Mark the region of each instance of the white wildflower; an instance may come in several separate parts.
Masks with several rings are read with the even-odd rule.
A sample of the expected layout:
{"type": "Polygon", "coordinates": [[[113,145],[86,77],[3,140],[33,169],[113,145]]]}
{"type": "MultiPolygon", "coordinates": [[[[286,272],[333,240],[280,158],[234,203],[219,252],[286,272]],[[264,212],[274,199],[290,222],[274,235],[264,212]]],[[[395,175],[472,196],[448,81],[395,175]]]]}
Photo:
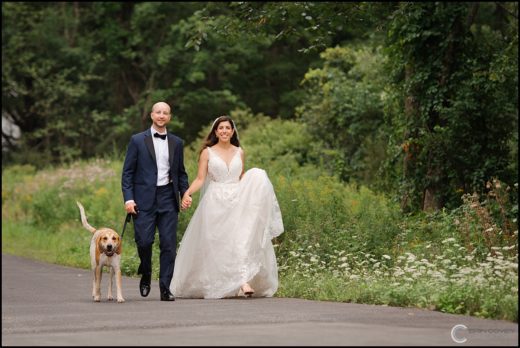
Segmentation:
{"type": "Polygon", "coordinates": [[[394,272],[394,276],[398,277],[405,274],[405,272],[401,269],[397,268],[399,269],[396,269],[394,272]]]}

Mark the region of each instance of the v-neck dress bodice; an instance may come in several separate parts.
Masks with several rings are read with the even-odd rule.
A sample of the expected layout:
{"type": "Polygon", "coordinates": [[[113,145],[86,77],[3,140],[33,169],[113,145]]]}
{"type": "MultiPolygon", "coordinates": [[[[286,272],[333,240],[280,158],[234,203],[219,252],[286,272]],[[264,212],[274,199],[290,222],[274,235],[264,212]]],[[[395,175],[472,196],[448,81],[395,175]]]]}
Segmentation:
{"type": "Polygon", "coordinates": [[[208,147],[209,160],[208,161],[208,177],[211,181],[221,183],[238,183],[240,179],[240,175],[242,171],[242,162],[240,156],[240,148],[237,147],[233,155],[229,164],[227,164],[223,158],[218,155],[216,151],[208,147]]]}

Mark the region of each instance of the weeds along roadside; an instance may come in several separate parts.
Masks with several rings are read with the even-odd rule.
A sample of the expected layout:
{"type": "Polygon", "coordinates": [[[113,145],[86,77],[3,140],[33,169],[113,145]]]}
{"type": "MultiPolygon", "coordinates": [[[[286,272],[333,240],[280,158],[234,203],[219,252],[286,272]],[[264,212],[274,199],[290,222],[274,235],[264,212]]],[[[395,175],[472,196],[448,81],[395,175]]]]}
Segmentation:
{"type": "MultiPolygon", "coordinates": [[[[487,197],[465,196],[463,205],[457,209],[430,214],[402,215],[390,200],[365,188],[342,184],[333,178],[316,174],[310,170],[285,176],[282,172],[270,174],[282,211],[286,232],[274,241],[280,272],[280,287],[276,295],[314,299],[418,307],[495,319],[518,320],[518,263],[517,222],[506,194],[507,188],[496,179],[491,181],[487,197]]],[[[97,227],[107,226],[121,231],[124,215],[120,187],[121,160],[98,160],[74,162],[70,166],[37,171],[31,166],[15,166],[5,169],[2,176],[2,214],[3,220],[2,251],[54,263],[89,269],[88,251],[90,235],[81,225],[75,199],[84,203],[90,224],[97,227]],[[25,247],[19,248],[21,240],[25,247]]],[[[139,261],[133,239],[133,228],[130,224],[124,238],[123,270],[126,275],[135,276],[139,261]]],[[[178,235],[179,242],[196,206],[180,216],[178,235]]],[[[154,278],[158,275],[158,252],[154,252],[154,278]]],[[[188,173],[193,177],[196,167],[187,163],[188,173]]]]}

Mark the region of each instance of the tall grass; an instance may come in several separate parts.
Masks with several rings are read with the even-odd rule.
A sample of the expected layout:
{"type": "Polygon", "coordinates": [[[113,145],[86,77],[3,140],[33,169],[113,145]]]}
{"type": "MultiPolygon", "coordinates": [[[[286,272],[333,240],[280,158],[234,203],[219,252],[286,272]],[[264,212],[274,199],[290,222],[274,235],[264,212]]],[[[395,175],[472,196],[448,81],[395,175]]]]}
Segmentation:
{"type": "Polygon", "coordinates": [[[445,248],[443,253],[430,259],[420,257],[408,252],[394,259],[386,254],[380,257],[364,252],[349,253],[337,250],[331,256],[314,252],[319,246],[291,251],[290,255],[280,267],[281,285],[278,295],[341,301],[417,307],[440,310],[444,312],[488,317],[518,321],[517,301],[518,285],[518,257],[507,258],[503,256],[515,246],[495,248],[496,257],[489,253],[484,261],[480,261],[452,238],[443,241],[445,248]]]}

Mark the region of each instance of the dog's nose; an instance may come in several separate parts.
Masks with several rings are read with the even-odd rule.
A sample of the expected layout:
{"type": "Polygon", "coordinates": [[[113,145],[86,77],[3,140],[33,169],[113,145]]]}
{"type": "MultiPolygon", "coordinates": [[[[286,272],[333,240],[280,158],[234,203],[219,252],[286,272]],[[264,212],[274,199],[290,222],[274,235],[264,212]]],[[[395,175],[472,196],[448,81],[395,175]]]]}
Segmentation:
{"type": "Polygon", "coordinates": [[[112,250],[112,245],[110,244],[108,245],[107,246],[107,250],[110,251],[112,250]]]}

